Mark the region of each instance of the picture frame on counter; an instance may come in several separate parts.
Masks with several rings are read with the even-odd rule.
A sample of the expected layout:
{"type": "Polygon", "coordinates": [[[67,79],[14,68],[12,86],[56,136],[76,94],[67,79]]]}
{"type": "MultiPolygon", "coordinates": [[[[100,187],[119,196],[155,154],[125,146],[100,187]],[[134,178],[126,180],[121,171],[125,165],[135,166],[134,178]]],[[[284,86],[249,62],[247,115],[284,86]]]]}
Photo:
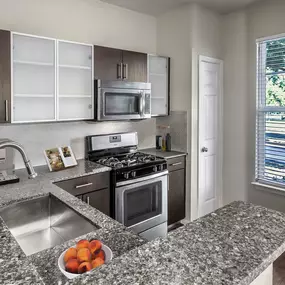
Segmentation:
{"type": "Polygon", "coordinates": [[[58,171],[63,170],[67,168],[72,167],[77,165],[77,162],[74,154],[70,146],[65,146],[61,147],[57,147],[45,150],[44,153],[46,161],[50,171],[58,171]]]}

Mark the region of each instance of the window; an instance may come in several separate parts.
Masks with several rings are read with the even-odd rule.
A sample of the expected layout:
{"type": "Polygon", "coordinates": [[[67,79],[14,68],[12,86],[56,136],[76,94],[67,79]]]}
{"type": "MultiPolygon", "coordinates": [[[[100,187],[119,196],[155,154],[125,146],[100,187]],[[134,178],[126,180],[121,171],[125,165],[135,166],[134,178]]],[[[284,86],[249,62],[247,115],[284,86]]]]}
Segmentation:
{"type": "Polygon", "coordinates": [[[274,184],[285,187],[285,37],[257,42],[258,59],[257,76],[257,86],[258,98],[257,105],[256,162],[256,180],[261,183],[274,184]]]}

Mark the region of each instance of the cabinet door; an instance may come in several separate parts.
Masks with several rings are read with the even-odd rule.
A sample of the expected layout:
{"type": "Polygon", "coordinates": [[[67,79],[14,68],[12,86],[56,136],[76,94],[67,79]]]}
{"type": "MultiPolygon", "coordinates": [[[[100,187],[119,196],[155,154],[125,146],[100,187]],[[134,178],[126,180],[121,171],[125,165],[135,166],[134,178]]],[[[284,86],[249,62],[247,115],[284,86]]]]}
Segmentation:
{"type": "Polygon", "coordinates": [[[81,200],[83,200],[83,195],[77,195],[76,197],[81,200]]]}
{"type": "Polygon", "coordinates": [[[93,119],[93,74],[92,70],[93,54],[93,46],[83,44],[66,42],[64,41],[58,41],[58,98],[57,102],[58,102],[57,116],[58,120],[74,120],[93,119]]]}
{"type": "Polygon", "coordinates": [[[83,200],[91,206],[97,209],[107,215],[110,215],[110,192],[108,188],[100,190],[99,190],[83,195],[83,200]]]}
{"type": "Polygon", "coordinates": [[[56,105],[55,98],[55,57],[56,51],[55,40],[44,38],[14,33],[13,34],[13,105],[12,122],[29,122],[52,121],[56,120],[55,105],[56,105]]]}
{"type": "Polygon", "coordinates": [[[129,51],[123,51],[123,80],[125,80],[131,82],[147,82],[147,54],[129,51]]]}
{"type": "Polygon", "coordinates": [[[169,182],[168,203],[168,225],[170,225],[179,221],[185,218],[185,169],[181,169],[169,173],[169,182]]]}
{"type": "Polygon", "coordinates": [[[152,88],[151,105],[151,110],[152,116],[165,116],[169,115],[169,87],[170,63],[170,59],[166,57],[155,56],[150,54],[148,57],[148,79],[151,84],[152,88]]]}
{"type": "Polygon", "coordinates": [[[0,30],[0,123],[6,122],[10,122],[10,117],[11,91],[11,59],[10,32],[8,31],[0,30]]]}
{"type": "Polygon", "coordinates": [[[118,80],[122,80],[122,51],[118,49],[115,49],[106,47],[98,46],[94,46],[94,76],[96,79],[107,80],[115,81],[118,80]]]}

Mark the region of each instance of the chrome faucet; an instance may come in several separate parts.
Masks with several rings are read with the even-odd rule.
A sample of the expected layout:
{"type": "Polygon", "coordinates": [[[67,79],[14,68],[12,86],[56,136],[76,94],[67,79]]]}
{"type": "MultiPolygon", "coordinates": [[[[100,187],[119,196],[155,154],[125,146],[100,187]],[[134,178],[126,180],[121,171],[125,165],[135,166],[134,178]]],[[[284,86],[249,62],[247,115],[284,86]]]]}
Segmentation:
{"type": "Polygon", "coordinates": [[[8,139],[2,139],[4,140],[0,140],[0,149],[9,148],[9,147],[15,149],[19,151],[22,156],[26,168],[30,179],[33,179],[37,177],[37,174],[34,169],[24,150],[23,146],[16,142],[8,139]]]}

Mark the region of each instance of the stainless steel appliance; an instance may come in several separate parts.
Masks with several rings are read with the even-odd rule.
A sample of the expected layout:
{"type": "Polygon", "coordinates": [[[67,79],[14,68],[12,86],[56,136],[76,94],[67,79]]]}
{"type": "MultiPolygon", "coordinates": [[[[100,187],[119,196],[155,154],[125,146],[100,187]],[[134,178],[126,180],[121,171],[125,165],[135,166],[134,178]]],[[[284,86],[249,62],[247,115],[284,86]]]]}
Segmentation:
{"type": "Polygon", "coordinates": [[[146,119],[151,117],[151,83],[139,83],[119,81],[109,81],[95,80],[95,109],[95,114],[94,118],[99,121],[129,120],[135,120],[146,119]]]}
{"type": "Polygon", "coordinates": [[[111,216],[146,239],[151,240],[157,237],[165,237],[167,234],[167,206],[168,184],[168,173],[166,161],[164,159],[138,152],[137,149],[138,142],[137,133],[124,133],[122,134],[116,134],[86,137],[86,158],[90,160],[112,168],[111,208],[112,210],[111,216]]]}
{"type": "Polygon", "coordinates": [[[11,148],[0,149],[0,186],[3,185],[20,182],[19,181],[19,179],[14,173],[14,150],[11,148]]]}

